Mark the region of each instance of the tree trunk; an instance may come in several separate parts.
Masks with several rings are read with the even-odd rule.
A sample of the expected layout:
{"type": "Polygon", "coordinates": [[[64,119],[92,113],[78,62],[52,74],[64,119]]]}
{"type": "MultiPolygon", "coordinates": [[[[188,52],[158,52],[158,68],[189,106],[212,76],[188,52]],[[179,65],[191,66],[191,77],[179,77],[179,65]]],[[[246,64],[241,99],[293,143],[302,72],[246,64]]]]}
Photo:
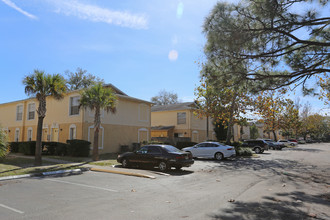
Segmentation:
{"type": "Polygon", "coordinates": [[[274,136],[274,140],[277,142],[278,141],[277,138],[276,131],[274,130],[272,131],[274,136]]]}
{"type": "Polygon", "coordinates": [[[93,161],[98,161],[99,159],[98,146],[99,148],[99,131],[101,122],[100,121],[100,109],[101,108],[97,107],[95,109],[94,127],[94,134],[93,149],[93,153],[92,157],[93,161]]]}
{"type": "Polygon", "coordinates": [[[98,142],[99,136],[99,130],[98,128],[94,128],[94,134],[93,149],[93,153],[92,157],[93,161],[98,161],[99,159],[98,149],[99,141],[98,142]]]}
{"type": "Polygon", "coordinates": [[[38,116],[37,135],[35,153],[35,166],[41,166],[42,164],[42,137],[43,121],[45,117],[46,113],[46,97],[42,96],[38,98],[39,104],[39,106],[37,110],[38,116]]]}
{"type": "Polygon", "coordinates": [[[37,166],[41,166],[42,164],[42,155],[41,157],[42,149],[42,134],[43,122],[44,118],[42,117],[38,117],[37,134],[36,142],[35,155],[35,160],[34,165],[37,166]]]}
{"type": "Polygon", "coordinates": [[[230,117],[228,125],[227,135],[226,140],[226,144],[229,145],[231,143],[232,133],[234,119],[233,115],[234,117],[234,111],[236,96],[236,94],[234,94],[234,95],[230,109],[230,117]]]}

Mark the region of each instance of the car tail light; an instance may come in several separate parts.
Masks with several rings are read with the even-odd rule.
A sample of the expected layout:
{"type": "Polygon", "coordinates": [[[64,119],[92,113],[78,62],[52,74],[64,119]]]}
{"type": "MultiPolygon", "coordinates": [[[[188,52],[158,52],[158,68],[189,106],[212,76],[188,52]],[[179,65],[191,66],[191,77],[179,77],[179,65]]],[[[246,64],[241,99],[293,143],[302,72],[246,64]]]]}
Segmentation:
{"type": "Polygon", "coordinates": [[[235,148],[229,148],[226,150],[233,150],[235,148]]]}
{"type": "Polygon", "coordinates": [[[176,156],[176,159],[185,159],[185,155],[180,155],[182,156],[176,156]]]}

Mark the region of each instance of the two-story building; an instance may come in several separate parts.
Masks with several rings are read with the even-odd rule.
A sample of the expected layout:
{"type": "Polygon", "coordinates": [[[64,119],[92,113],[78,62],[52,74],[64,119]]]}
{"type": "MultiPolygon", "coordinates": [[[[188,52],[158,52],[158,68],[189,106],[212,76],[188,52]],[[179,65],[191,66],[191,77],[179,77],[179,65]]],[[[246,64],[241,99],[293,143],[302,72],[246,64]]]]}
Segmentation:
{"type": "MultiPolygon", "coordinates": [[[[131,97],[109,83],[105,87],[111,87],[115,92],[117,96],[116,113],[108,113],[104,111],[101,112],[101,130],[99,134],[99,149],[100,154],[105,153],[118,152],[121,145],[130,145],[133,143],[138,143],[150,140],[150,135],[151,119],[150,115],[152,103],[131,97]]],[[[46,97],[47,109],[46,116],[43,123],[42,140],[47,141],[65,142],[69,139],[81,139],[93,142],[94,128],[94,113],[90,109],[79,108],[80,91],[73,91],[67,93],[61,101],[56,100],[51,97],[46,97]]],[[[25,141],[36,140],[37,125],[38,117],[36,110],[38,107],[38,102],[34,97],[29,99],[21,100],[8,103],[0,104],[0,125],[8,135],[10,142],[17,141],[25,141]]]]}
{"type": "Polygon", "coordinates": [[[151,137],[155,139],[162,139],[166,141],[167,139],[174,143],[176,138],[184,140],[185,139],[194,142],[199,142],[207,140],[216,140],[214,131],[214,127],[211,119],[209,120],[205,117],[201,118],[197,117],[194,111],[197,107],[194,102],[184,102],[186,103],[181,103],[169,105],[160,105],[152,106],[151,111],[151,137]]]}

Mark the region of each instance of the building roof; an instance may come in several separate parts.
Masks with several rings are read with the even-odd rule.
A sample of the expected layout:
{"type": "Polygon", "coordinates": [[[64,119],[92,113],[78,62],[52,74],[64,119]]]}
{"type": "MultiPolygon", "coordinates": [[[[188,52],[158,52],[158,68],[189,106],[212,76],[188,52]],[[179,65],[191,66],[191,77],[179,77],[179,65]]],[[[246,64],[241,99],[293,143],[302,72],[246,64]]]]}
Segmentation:
{"type": "MultiPolygon", "coordinates": [[[[117,96],[119,97],[133,101],[143,102],[145,103],[152,104],[152,103],[147,101],[136,98],[129,96],[125,93],[116,87],[112,84],[108,83],[109,84],[104,84],[104,87],[108,87],[112,88],[117,96]]],[[[32,100],[36,98],[34,97],[27,97],[29,98],[18,100],[12,101],[4,103],[0,103],[0,105],[10,104],[18,102],[26,101],[27,100],[32,100]]],[[[77,92],[81,91],[83,89],[78,89],[80,90],[67,91],[66,94],[77,92]]]]}
{"type": "Polygon", "coordinates": [[[155,126],[150,128],[152,129],[150,130],[170,130],[175,128],[175,126],[155,126]]]}
{"type": "Polygon", "coordinates": [[[169,111],[181,110],[185,110],[196,109],[196,105],[195,102],[183,102],[185,103],[180,103],[168,105],[156,105],[151,107],[151,112],[169,111]]]}

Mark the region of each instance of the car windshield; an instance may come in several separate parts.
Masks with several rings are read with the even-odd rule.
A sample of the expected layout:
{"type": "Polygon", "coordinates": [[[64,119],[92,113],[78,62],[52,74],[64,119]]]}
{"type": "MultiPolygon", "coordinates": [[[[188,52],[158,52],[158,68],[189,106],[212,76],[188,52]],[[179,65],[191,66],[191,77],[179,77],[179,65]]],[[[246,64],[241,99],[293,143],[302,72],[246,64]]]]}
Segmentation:
{"type": "Polygon", "coordinates": [[[182,152],[182,151],[173,146],[169,145],[163,145],[162,148],[166,150],[168,152],[182,152]]]}

